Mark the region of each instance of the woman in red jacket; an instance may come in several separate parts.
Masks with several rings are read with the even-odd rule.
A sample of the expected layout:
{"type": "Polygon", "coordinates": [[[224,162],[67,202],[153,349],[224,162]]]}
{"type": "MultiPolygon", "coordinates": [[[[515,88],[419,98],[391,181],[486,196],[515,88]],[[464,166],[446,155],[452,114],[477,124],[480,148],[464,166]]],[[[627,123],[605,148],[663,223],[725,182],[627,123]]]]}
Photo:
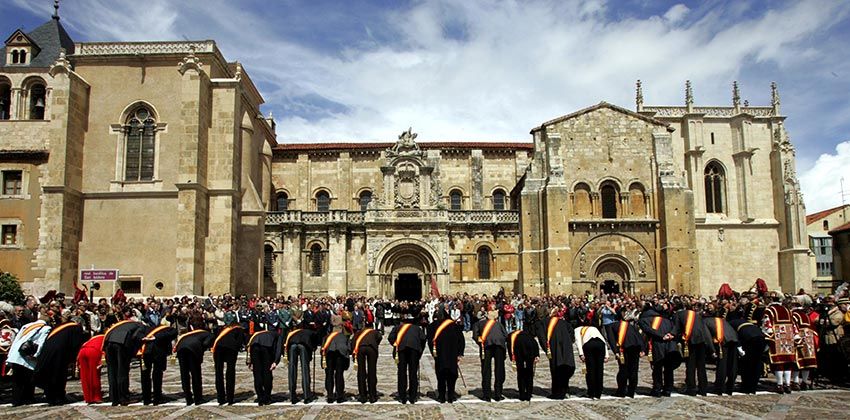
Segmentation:
{"type": "Polygon", "coordinates": [[[102,402],[102,391],[100,378],[103,353],[103,346],[104,334],[94,336],[90,339],[81,347],[77,360],[79,366],[81,383],[85,402],[91,404],[102,402]]]}

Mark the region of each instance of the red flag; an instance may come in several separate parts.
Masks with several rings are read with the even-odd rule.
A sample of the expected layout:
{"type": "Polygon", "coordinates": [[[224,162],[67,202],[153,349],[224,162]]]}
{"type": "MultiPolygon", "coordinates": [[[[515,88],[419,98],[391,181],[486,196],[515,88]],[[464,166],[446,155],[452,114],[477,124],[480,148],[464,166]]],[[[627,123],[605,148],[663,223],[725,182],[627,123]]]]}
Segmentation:
{"type": "Polygon", "coordinates": [[[440,297],[440,293],[437,284],[435,275],[432,274],[431,277],[430,285],[431,289],[431,294],[435,297],[440,297]]]}

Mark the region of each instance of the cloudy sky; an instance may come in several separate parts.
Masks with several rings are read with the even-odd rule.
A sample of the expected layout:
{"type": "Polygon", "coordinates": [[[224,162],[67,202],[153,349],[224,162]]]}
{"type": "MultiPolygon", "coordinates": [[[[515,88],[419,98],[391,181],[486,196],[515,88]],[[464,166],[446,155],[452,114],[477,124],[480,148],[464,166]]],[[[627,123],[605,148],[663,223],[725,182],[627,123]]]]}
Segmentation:
{"type": "MultiPolygon", "coordinates": [[[[266,98],[265,112],[273,112],[278,122],[279,142],[389,140],[411,125],[423,140],[529,140],[528,130],[544,121],[604,100],[633,109],[635,79],[643,79],[646,104],[675,105],[684,103],[684,80],[692,80],[697,105],[731,105],[731,81],[739,80],[744,98],[754,105],[769,105],[770,81],[778,82],[788,129],[797,148],[798,165],[809,213],[840,204],[839,181],[843,175],[850,203],[850,17],[850,2],[843,0],[781,1],[712,1],[668,2],[659,0],[525,1],[406,1],[131,0],[62,0],[61,20],[76,41],[215,39],[227,59],[241,61],[266,98]]],[[[5,0],[0,3],[0,25],[9,32],[18,27],[33,29],[52,14],[51,0],[5,0]]]]}

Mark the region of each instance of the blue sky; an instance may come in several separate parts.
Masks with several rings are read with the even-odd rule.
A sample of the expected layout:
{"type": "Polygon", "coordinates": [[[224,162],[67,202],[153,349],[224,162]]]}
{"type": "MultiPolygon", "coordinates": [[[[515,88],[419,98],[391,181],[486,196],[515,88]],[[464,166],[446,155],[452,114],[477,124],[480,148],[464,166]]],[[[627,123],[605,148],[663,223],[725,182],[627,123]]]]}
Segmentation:
{"type": "MultiPolygon", "coordinates": [[[[684,103],[684,80],[692,80],[697,105],[730,105],[732,80],[740,81],[742,97],[754,105],[768,105],[771,80],[779,84],[787,127],[797,148],[798,167],[809,213],[841,203],[838,180],[843,175],[850,192],[850,26],[850,2],[838,0],[780,1],[700,1],[668,2],[655,0],[531,1],[363,1],[64,0],[60,10],[62,22],[77,41],[215,39],[227,59],[241,61],[267,100],[264,110],[277,116],[279,141],[333,141],[390,140],[411,124],[423,140],[529,140],[528,130],[542,122],[604,100],[633,109],[635,79],[643,79],[646,104],[675,105],[684,103]]],[[[52,14],[52,0],[7,0],[0,2],[0,26],[10,33],[16,28],[34,29],[52,14]]]]}

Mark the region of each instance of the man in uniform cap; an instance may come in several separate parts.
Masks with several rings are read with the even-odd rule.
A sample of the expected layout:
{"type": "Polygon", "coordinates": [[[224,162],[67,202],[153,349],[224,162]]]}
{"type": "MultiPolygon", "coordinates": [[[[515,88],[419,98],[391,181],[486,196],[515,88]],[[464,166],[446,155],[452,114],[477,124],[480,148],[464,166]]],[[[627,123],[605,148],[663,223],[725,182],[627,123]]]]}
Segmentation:
{"type": "Polygon", "coordinates": [[[762,372],[763,363],[761,359],[766,343],[765,336],[754,317],[759,307],[753,303],[746,303],[740,310],[730,313],[729,320],[730,326],[736,331],[741,347],[741,351],[739,363],[739,372],[741,376],[741,383],[740,392],[747,394],[756,394],[758,382],[762,372]]]}
{"type": "Polygon", "coordinates": [[[624,318],[624,313],[622,310],[619,315],[620,320],[614,323],[612,328],[613,336],[616,340],[610,344],[613,352],[618,361],[617,386],[617,391],[614,396],[634,398],[637,385],[640,357],[644,354],[644,350],[645,343],[635,322],[624,318]]]}
{"type": "MultiPolygon", "coordinates": [[[[461,327],[454,321],[443,308],[436,312],[434,321],[429,325],[427,337],[429,348],[435,360],[436,375],[438,383],[438,401],[453,403],[456,399],[455,386],[459,373],[459,363],[464,354],[465,345],[461,327]]],[[[411,404],[416,401],[416,395],[410,397],[411,404]]]]}
{"type": "Polygon", "coordinates": [[[405,405],[408,401],[415,402],[418,397],[419,382],[418,373],[420,359],[425,346],[426,334],[414,319],[404,318],[402,322],[394,327],[388,337],[388,341],[393,347],[393,356],[397,364],[397,379],[398,398],[401,403],[405,405]]]}
{"type": "Polygon", "coordinates": [[[109,394],[113,406],[129,404],[129,372],[131,360],[136,354],[142,343],[142,338],[146,335],[147,328],[143,323],[131,320],[131,312],[125,311],[123,320],[112,325],[105,334],[104,342],[108,372],[109,394]]]}
{"type": "Polygon", "coordinates": [[[167,359],[171,354],[173,341],[177,338],[178,334],[177,330],[167,325],[159,325],[146,334],[144,338],[142,347],[139,352],[142,358],[142,369],[141,378],[143,405],[158,404],[163,403],[162,388],[162,384],[163,374],[167,367],[167,359]]]}
{"type": "Polygon", "coordinates": [[[708,346],[711,346],[711,337],[702,319],[701,313],[701,307],[692,305],[691,302],[685,301],[680,304],[680,308],[673,316],[673,329],[666,338],[670,340],[676,339],[683,345],[683,354],[686,359],[686,385],[685,394],[707,396],[708,381],[705,364],[708,346]]]}
{"type": "Polygon", "coordinates": [[[321,350],[322,364],[325,371],[325,385],[327,402],[330,403],[336,402],[341,403],[345,401],[345,393],[344,376],[349,364],[349,355],[348,340],[342,332],[342,317],[333,313],[330,319],[331,325],[331,332],[324,338],[321,350]]]}
{"type": "Polygon", "coordinates": [[[187,406],[192,404],[199,405],[203,404],[203,391],[201,365],[202,365],[204,354],[213,344],[213,338],[212,334],[204,329],[204,324],[202,323],[194,323],[190,325],[190,331],[178,337],[176,345],[174,346],[177,358],[179,362],[181,378],[181,383],[187,406]]]}
{"type": "Polygon", "coordinates": [[[491,398],[491,372],[495,365],[495,378],[493,399],[500,401],[504,398],[502,393],[505,376],[505,365],[507,332],[503,324],[497,321],[498,311],[492,310],[487,312],[487,319],[480,320],[472,328],[472,339],[479,347],[481,361],[483,399],[489,402],[491,398]]]}
{"type": "Polygon", "coordinates": [[[378,350],[382,334],[379,330],[368,327],[351,336],[349,344],[356,371],[357,369],[358,393],[358,400],[361,404],[366,402],[375,403],[378,399],[376,386],[377,382],[377,375],[376,368],[379,351],[378,350]]]}
{"type": "Polygon", "coordinates": [[[271,404],[273,377],[272,373],[280,362],[283,344],[281,341],[281,336],[274,330],[264,330],[255,332],[249,340],[247,347],[247,355],[246,360],[249,367],[253,373],[254,385],[257,396],[257,403],[261,406],[271,404]]]}
{"type": "Polygon", "coordinates": [[[234,402],[235,384],[235,367],[238,353],[245,341],[244,331],[234,318],[229,325],[225,326],[219,333],[213,343],[212,349],[215,373],[215,384],[217,396],[217,402],[221,405],[227,404],[231,406],[234,402]]]}
{"type": "Polygon", "coordinates": [[[34,374],[35,382],[44,389],[46,398],[49,405],[62,405],[66,403],[66,387],[68,366],[75,362],[75,358],[87,336],[84,332],[81,325],[70,321],[70,312],[66,311],[62,317],[63,323],[54,327],[48,335],[37,358],[34,374]]]}
{"type": "Polygon", "coordinates": [[[674,341],[665,339],[673,329],[673,322],[661,314],[663,308],[659,305],[654,307],[647,303],[637,323],[645,335],[648,348],[647,352],[652,371],[652,389],[650,396],[657,397],[670,396],[673,389],[674,371],[681,363],[681,355],[677,349],[674,341]]]}

